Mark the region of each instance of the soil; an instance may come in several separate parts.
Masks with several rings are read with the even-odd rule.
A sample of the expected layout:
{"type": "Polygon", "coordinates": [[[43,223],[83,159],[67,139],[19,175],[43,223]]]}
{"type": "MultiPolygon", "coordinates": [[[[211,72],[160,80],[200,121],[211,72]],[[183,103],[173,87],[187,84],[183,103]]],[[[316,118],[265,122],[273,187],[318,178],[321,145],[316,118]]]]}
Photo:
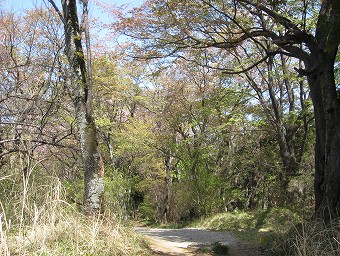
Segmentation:
{"type": "Polygon", "coordinates": [[[195,228],[173,229],[161,229],[142,227],[138,227],[134,229],[147,237],[152,254],[150,255],[177,256],[185,255],[194,256],[192,255],[202,256],[215,255],[210,251],[208,250],[214,242],[220,242],[221,244],[229,246],[229,256],[258,256],[263,255],[258,248],[242,242],[230,232],[226,231],[213,231],[195,228]]]}

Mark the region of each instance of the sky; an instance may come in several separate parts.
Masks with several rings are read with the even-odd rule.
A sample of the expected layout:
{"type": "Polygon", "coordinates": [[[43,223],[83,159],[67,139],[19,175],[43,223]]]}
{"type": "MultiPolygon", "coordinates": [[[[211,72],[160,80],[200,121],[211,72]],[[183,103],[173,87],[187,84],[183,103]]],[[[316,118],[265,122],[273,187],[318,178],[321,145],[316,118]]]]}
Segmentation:
{"type": "MultiPolygon", "coordinates": [[[[128,4],[128,8],[131,8],[141,6],[144,0],[89,0],[89,10],[90,18],[93,17],[98,18],[98,21],[105,23],[110,23],[111,19],[108,14],[99,7],[95,2],[111,4],[119,6],[121,5],[128,4]]],[[[44,6],[44,3],[50,5],[47,0],[0,0],[0,10],[5,10],[13,12],[18,15],[22,12],[27,9],[33,8],[35,6],[44,6]]],[[[95,32],[99,37],[103,37],[108,31],[102,28],[101,30],[95,32]]],[[[58,7],[61,9],[61,0],[54,0],[58,7]]]]}
{"type": "MultiPolygon", "coordinates": [[[[40,6],[43,2],[43,0],[0,0],[1,7],[0,9],[11,10],[9,11],[17,12],[21,13],[20,12],[26,9],[32,8],[36,5],[40,6]]],[[[93,3],[96,2],[114,4],[118,5],[129,4],[129,7],[136,7],[140,6],[143,2],[143,0],[94,0],[96,1],[89,0],[89,9],[93,16],[102,17],[105,19],[105,14],[103,17],[102,11],[93,3]]],[[[56,4],[60,5],[61,0],[55,0],[56,4]]],[[[46,4],[49,1],[45,0],[46,4]]]]}

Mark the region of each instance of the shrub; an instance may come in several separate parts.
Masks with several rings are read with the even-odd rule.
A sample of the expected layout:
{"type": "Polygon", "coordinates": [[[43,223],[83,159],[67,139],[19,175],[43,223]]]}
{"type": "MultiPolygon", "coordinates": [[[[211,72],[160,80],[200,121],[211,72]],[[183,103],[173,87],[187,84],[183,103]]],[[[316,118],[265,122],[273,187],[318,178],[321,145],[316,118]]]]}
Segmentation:
{"type": "Polygon", "coordinates": [[[213,242],[212,245],[212,251],[217,255],[228,255],[229,251],[229,246],[221,243],[219,242],[213,242]]]}

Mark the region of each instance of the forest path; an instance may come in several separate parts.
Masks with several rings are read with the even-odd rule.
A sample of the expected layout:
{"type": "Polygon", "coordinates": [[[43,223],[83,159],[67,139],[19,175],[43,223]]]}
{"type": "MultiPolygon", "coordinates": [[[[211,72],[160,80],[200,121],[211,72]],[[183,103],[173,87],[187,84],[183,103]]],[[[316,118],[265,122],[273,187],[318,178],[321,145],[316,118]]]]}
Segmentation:
{"type": "Polygon", "coordinates": [[[256,256],[261,255],[257,249],[243,243],[230,232],[226,231],[213,231],[195,228],[173,229],[164,229],[141,227],[134,228],[137,232],[147,236],[149,241],[149,245],[154,254],[152,255],[175,256],[187,255],[192,256],[214,255],[210,253],[204,253],[200,249],[210,247],[212,243],[217,242],[228,245],[230,247],[228,256],[256,256]]]}

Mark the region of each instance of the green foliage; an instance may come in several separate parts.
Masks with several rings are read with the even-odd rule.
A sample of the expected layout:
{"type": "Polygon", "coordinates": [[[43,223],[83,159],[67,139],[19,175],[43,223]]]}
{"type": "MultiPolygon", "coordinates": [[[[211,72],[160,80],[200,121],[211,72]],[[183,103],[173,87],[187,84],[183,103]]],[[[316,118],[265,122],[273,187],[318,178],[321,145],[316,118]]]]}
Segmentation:
{"type": "Polygon", "coordinates": [[[228,255],[229,251],[229,246],[227,245],[225,245],[219,242],[213,242],[212,245],[212,250],[214,254],[219,255],[228,255]]]}
{"type": "Polygon", "coordinates": [[[151,131],[151,123],[145,123],[144,120],[130,119],[128,123],[125,124],[125,126],[121,132],[117,134],[116,140],[117,142],[117,146],[116,155],[120,156],[121,155],[138,155],[147,156],[147,150],[152,150],[151,146],[153,143],[153,139],[151,131]]]}
{"type": "Polygon", "coordinates": [[[63,183],[64,189],[65,187],[67,201],[80,211],[81,211],[83,200],[84,182],[81,176],[78,179],[70,181],[64,181],[63,183]]]}
{"type": "Polygon", "coordinates": [[[161,223],[163,216],[163,212],[165,205],[164,196],[165,184],[164,180],[156,177],[149,177],[151,178],[146,178],[139,182],[135,187],[136,191],[142,192],[144,196],[143,200],[140,205],[138,211],[138,216],[144,220],[151,223],[161,223]]]}
{"type": "Polygon", "coordinates": [[[107,168],[104,179],[105,185],[105,194],[104,192],[105,209],[117,215],[117,217],[124,219],[128,216],[130,208],[129,204],[130,200],[131,189],[133,186],[133,181],[125,176],[122,172],[116,169],[111,170],[107,168]]]}
{"type": "Polygon", "coordinates": [[[151,224],[158,223],[160,218],[160,215],[159,217],[155,207],[156,202],[155,201],[150,199],[151,198],[145,198],[147,199],[143,202],[141,204],[139,207],[139,217],[144,221],[150,225],[151,224]]]}
{"type": "Polygon", "coordinates": [[[197,199],[197,195],[195,193],[191,188],[191,184],[187,182],[183,182],[181,183],[174,183],[172,187],[171,211],[171,220],[178,223],[186,223],[190,221],[197,216],[197,201],[194,200],[197,199]]]}

